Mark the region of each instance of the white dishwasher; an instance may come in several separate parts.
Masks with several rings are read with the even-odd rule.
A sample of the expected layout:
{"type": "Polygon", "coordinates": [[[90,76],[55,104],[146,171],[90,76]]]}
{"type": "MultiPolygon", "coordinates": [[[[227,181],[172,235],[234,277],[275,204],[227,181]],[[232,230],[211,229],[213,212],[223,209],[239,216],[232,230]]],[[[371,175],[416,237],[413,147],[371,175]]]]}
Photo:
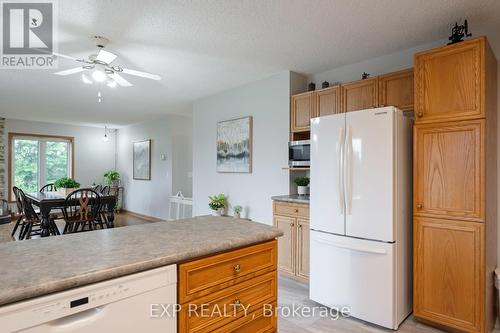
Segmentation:
{"type": "Polygon", "coordinates": [[[172,265],[68,290],[5,306],[0,307],[0,332],[53,333],[62,333],[69,332],[74,333],[87,332],[98,333],[117,332],[126,333],[130,332],[167,333],[176,333],[176,321],[175,312],[162,310],[171,309],[176,302],[177,288],[176,265],[172,265]],[[158,311],[152,316],[152,307],[163,311],[158,311]]]}

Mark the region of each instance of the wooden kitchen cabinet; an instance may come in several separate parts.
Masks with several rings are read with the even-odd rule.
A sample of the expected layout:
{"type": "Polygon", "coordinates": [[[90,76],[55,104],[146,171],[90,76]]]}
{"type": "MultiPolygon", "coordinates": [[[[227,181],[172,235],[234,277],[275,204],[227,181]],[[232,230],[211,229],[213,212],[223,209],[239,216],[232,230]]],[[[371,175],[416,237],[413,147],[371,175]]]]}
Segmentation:
{"type": "Polygon", "coordinates": [[[347,112],[360,110],[378,107],[378,77],[374,77],[363,80],[361,80],[341,85],[342,100],[341,101],[342,109],[341,107],[342,112],[347,112]]]}
{"type": "Polygon", "coordinates": [[[484,206],[484,119],[470,121],[423,124],[414,126],[414,213],[418,216],[424,216],[437,217],[484,222],[485,217],[484,206]]]}
{"type": "Polygon", "coordinates": [[[341,87],[339,85],[327,88],[317,91],[315,95],[315,116],[318,117],[334,114],[341,113],[341,100],[340,95],[341,91],[341,87]]]}
{"type": "Polygon", "coordinates": [[[379,107],[390,106],[394,106],[403,111],[412,111],[414,108],[414,74],[413,68],[404,70],[379,76],[378,81],[379,86],[378,90],[379,94],[379,107]]]}
{"type": "Polygon", "coordinates": [[[415,54],[415,123],[438,121],[473,119],[485,116],[484,103],[482,97],[485,92],[485,72],[491,69],[485,67],[485,54],[487,47],[485,38],[479,38],[415,54]]]}
{"type": "Polygon", "coordinates": [[[283,231],[284,235],[278,239],[278,269],[284,272],[291,274],[295,274],[295,250],[294,246],[296,235],[296,219],[291,217],[279,216],[274,216],[274,225],[279,229],[283,231]]]}
{"type": "Polygon", "coordinates": [[[485,38],[481,37],[417,54],[415,58],[415,108],[416,118],[414,129],[414,310],[415,318],[451,331],[488,333],[493,330],[497,315],[495,303],[494,271],[497,265],[497,79],[496,60],[485,38]]]}
{"type": "Polygon", "coordinates": [[[305,204],[284,202],[280,201],[273,201],[274,225],[284,232],[284,236],[278,239],[278,257],[278,269],[288,276],[306,283],[309,278],[309,205],[305,204]]]}
{"type": "Polygon", "coordinates": [[[315,113],[314,106],[314,92],[308,92],[300,94],[291,96],[291,132],[297,132],[308,131],[310,128],[310,119],[314,117],[315,113]]]}
{"type": "Polygon", "coordinates": [[[480,223],[453,221],[424,218],[416,218],[414,225],[414,251],[415,255],[414,268],[415,273],[414,286],[414,297],[419,301],[415,303],[414,310],[415,316],[425,319],[435,321],[455,329],[465,330],[469,332],[483,332],[482,322],[483,322],[482,304],[484,300],[484,275],[483,271],[484,263],[484,224],[480,223]]]}
{"type": "Polygon", "coordinates": [[[309,246],[310,242],[309,237],[309,220],[297,219],[297,248],[298,252],[296,258],[297,258],[296,269],[296,275],[304,279],[309,279],[309,246]]]}

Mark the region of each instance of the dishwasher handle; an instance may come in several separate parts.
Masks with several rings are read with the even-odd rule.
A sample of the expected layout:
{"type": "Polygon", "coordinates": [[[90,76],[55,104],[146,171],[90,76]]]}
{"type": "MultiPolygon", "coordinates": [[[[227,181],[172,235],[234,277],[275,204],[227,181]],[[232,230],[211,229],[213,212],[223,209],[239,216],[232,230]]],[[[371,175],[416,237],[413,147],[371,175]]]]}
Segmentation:
{"type": "Polygon", "coordinates": [[[57,332],[71,332],[75,328],[79,327],[81,325],[86,324],[90,321],[94,321],[106,315],[105,312],[105,305],[103,306],[97,307],[86,310],[73,314],[57,319],[53,320],[47,324],[51,326],[57,327],[57,332]]]}

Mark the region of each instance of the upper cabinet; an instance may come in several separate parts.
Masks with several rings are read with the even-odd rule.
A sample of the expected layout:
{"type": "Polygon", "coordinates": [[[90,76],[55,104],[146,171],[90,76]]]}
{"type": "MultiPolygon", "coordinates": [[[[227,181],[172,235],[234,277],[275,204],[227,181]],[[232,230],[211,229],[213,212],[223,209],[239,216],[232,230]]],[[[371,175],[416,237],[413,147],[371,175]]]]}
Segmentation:
{"type": "Polygon", "coordinates": [[[341,89],[339,85],[320,90],[316,92],[315,102],[316,112],[315,116],[319,117],[334,114],[341,113],[341,100],[340,95],[341,89]]]}
{"type": "Polygon", "coordinates": [[[486,41],[483,37],[473,40],[461,42],[454,45],[415,54],[415,122],[417,123],[452,120],[474,119],[484,117],[484,108],[482,96],[485,90],[484,59],[486,41]]]}
{"type": "Polygon", "coordinates": [[[314,100],[315,92],[308,92],[306,93],[299,94],[291,97],[291,132],[297,132],[308,131],[310,128],[310,120],[314,115],[314,100]]]}
{"type": "Polygon", "coordinates": [[[342,95],[342,112],[347,112],[361,110],[365,109],[374,108],[378,106],[378,79],[379,78],[376,77],[345,84],[341,85],[342,95]]]}
{"type": "Polygon", "coordinates": [[[383,107],[386,106],[394,106],[403,111],[412,111],[414,108],[414,73],[413,68],[405,70],[387,74],[378,77],[379,87],[379,106],[383,107]]]}

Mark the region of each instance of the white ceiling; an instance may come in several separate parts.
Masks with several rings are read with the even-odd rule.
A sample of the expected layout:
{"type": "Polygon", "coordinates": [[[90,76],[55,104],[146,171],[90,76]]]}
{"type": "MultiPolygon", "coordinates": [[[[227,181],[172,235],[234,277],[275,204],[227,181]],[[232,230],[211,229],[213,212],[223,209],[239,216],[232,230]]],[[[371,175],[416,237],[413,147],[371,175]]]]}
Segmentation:
{"type": "MultiPolygon", "coordinates": [[[[59,2],[59,52],[76,56],[87,57],[94,49],[89,37],[98,34],[111,39],[108,50],[119,55],[115,63],[131,68],[160,74],[164,78],[160,82],[126,76],[136,86],[129,88],[103,89],[104,103],[97,104],[96,87],[83,84],[80,75],[57,77],[47,70],[0,70],[0,115],[9,118],[71,123],[124,125],[154,118],[161,114],[190,112],[190,105],[193,100],[285,70],[292,70],[306,74],[316,73],[448,37],[451,23],[466,17],[473,35],[487,34],[496,53],[500,58],[500,0],[494,0],[299,0],[148,0],[72,0],[59,2]]],[[[63,59],[59,61],[59,70],[75,67],[71,61],[63,59]]]]}

